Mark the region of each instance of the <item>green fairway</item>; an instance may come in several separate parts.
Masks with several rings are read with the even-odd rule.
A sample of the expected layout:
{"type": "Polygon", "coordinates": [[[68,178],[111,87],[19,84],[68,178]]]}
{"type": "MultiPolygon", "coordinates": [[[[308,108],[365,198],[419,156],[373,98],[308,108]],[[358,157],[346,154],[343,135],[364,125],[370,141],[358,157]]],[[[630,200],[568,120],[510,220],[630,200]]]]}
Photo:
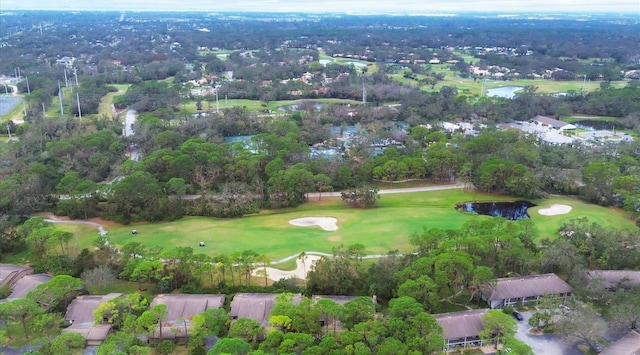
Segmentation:
{"type": "Polygon", "coordinates": [[[608,116],[594,116],[582,115],[579,115],[575,116],[567,116],[561,117],[561,120],[565,122],[572,123],[578,121],[588,120],[592,121],[613,122],[617,121],[619,118],[612,117],[608,116]]]}
{"type": "MultiPolygon", "coordinates": [[[[286,100],[272,101],[265,105],[259,100],[237,99],[229,99],[219,98],[218,105],[220,110],[236,106],[243,107],[250,111],[261,111],[265,110],[274,111],[281,113],[285,113],[286,111],[277,110],[278,108],[302,103],[303,102],[310,102],[328,104],[349,104],[353,105],[360,104],[360,101],[346,99],[328,98],[307,99],[301,100],[286,100]]],[[[211,111],[216,109],[216,102],[202,101],[202,109],[211,111]]],[[[193,100],[186,104],[186,110],[191,113],[195,113],[198,112],[196,106],[197,101],[193,100]]]]}
{"type": "Polygon", "coordinates": [[[113,86],[119,90],[116,92],[110,92],[103,96],[100,102],[98,112],[99,115],[109,117],[113,116],[111,106],[113,102],[113,98],[118,95],[121,95],[125,93],[131,85],[129,84],[114,84],[113,86]]]}
{"type": "Polygon", "coordinates": [[[586,203],[580,200],[563,197],[553,197],[544,200],[534,201],[538,206],[529,209],[528,213],[535,222],[541,238],[548,237],[554,239],[557,235],[557,231],[560,226],[572,219],[586,217],[591,221],[606,226],[622,229],[638,230],[631,218],[622,210],[616,208],[600,206],[586,203]],[[554,204],[563,204],[571,206],[572,210],[567,214],[552,216],[543,216],[538,213],[539,209],[547,208],[554,204]]]}
{"type": "MultiPolygon", "coordinates": [[[[111,223],[105,225],[110,243],[121,246],[131,241],[137,241],[148,247],[159,246],[165,248],[180,246],[193,247],[195,251],[213,255],[250,249],[275,260],[304,251],[331,252],[333,247],[359,243],[366,246],[365,254],[382,254],[396,249],[402,252],[411,251],[409,236],[426,228],[456,229],[471,220],[491,217],[459,212],[454,209],[455,203],[470,201],[511,201],[513,198],[460,190],[448,190],[400,194],[382,195],[378,207],[368,210],[353,209],[343,206],[339,198],[325,198],[320,202],[313,200],[295,209],[265,211],[257,215],[234,219],[221,219],[202,217],[188,217],[174,222],[137,224],[128,226],[123,226],[111,223]],[[338,221],[339,230],[333,232],[325,231],[317,227],[298,227],[288,224],[289,220],[302,217],[335,217],[338,221]],[[200,241],[205,242],[205,247],[197,247],[200,241]],[[139,233],[132,236],[131,229],[136,229],[139,233]]],[[[571,198],[556,197],[535,202],[540,206],[530,209],[529,213],[536,224],[541,237],[554,237],[558,228],[565,222],[573,218],[587,217],[593,221],[619,228],[636,229],[634,223],[621,211],[588,204],[571,198]],[[539,215],[536,211],[555,203],[567,204],[574,208],[569,214],[550,217],[539,215]]],[[[78,249],[90,246],[98,235],[94,227],[59,225],[59,227],[73,232],[76,236],[73,241],[78,249]]]]}

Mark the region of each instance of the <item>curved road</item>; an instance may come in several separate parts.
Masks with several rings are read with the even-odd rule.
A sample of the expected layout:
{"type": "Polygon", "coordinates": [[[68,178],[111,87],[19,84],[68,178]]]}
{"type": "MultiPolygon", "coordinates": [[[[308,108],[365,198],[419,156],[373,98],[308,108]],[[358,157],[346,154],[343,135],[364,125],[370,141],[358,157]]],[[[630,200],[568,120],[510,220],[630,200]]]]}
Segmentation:
{"type": "MultiPolygon", "coordinates": [[[[435,191],[457,189],[461,189],[465,188],[465,185],[461,183],[457,183],[453,184],[439,185],[434,186],[416,187],[407,188],[387,189],[379,190],[378,194],[382,195],[387,194],[410,193],[414,192],[435,191]]],[[[338,191],[339,192],[325,192],[321,193],[313,192],[307,193],[308,198],[318,197],[322,196],[323,197],[340,197],[342,192],[338,191]]],[[[195,194],[193,195],[184,195],[181,199],[190,200],[194,200],[203,196],[200,194],[195,194]]]]}
{"type": "MultiPolygon", "coordinates": [[[[455,184],[408,188],[388,189],[380,190],[378,194],[389,194],[406,193],[430,191],[437,191],[464,188],[464,184],[457,183],[455,184]]],[[[83,220],[65,220],[53,218],[46,218],[45,221],[52,223],[75,224],[82,224],[95,226],[98,230],[101,236],[106,237],[107,233],[108,233],[101,224],[95,222],[83,220]]],[[[270,265],[281,264],[298,257],[302,253],[297,253],[275,261],[270,262],[270,265]]],[[[384,257],[386,254],[372,254],[362,256],[363,259],[374,259],[384,257]]],[[[332,256],[332,254],[314,251],[303,252],[308,255],[327,256],[332,256]]],[[[324,196],[329,196],[333,197],[340,196],[340,192],[329,192],[321,194],[324,196]]],[[[186,199],[197,199],[202,195],[189,195],[184,197],[186,199]]],[[[307,197],[318,197],[319,193],[309,193],[307,197]]]]}

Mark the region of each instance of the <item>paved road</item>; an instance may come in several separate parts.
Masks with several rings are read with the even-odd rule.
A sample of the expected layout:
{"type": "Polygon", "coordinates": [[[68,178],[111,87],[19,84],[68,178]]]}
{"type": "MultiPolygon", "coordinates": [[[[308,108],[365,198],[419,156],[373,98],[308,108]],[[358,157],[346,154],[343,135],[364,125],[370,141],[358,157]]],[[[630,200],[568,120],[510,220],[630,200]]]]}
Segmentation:
{"type": "Polygon", "coordinates": [[[527,323],[533,312],[521,312],[524,318],[524,320],[517,322],[518,328],[515,337],[530,346],[535,354],[556,355],[584,355],[584,353],[577,348],[566,343],[553,334],[530,335],[528,331],[531,327],[527,323]]]}
{"type": "Polygon", "coordinates": [[[128,110],[126,114],[125,120],[125,124],[123,134],[126,137],[130,137],[134,135],[133,125],[135,124],[136,118],[136,113],[138,113],[134,110],[128,110]]]}
{"type": "MultiPolygon", "coordinates": [[[[388,194],[411,193],[415,192],[434,191],[457,189],[461,189],[465,187],[465,185],[461,183],[456,183],[454,184],[438,185],[434,186],[416,187],[408,188],[386,189],[378,190],[380,195],[388,194]]],[[[307,193],[307,198],[314,198],[327,197],[340,197],[342,192],[338,191],[339,192],[327,192],[319,193],[315,192],[311,193],[307,193]]],[[[200,198],[203,195],[199,194],[192,195],[184,195],[182,198],[186,200],[192,200],[200,198]]]]}
{"type": "Polygon", "coordinates": [[[94,226],[98,229],[99,234],[104,237],[105,236],[109,233],[105,230],[101,224],[95,222],[83,220],[64,220],[52,218],[45,218],[44,221],[52,223],[71,224],[82,224],[94,226]]]}

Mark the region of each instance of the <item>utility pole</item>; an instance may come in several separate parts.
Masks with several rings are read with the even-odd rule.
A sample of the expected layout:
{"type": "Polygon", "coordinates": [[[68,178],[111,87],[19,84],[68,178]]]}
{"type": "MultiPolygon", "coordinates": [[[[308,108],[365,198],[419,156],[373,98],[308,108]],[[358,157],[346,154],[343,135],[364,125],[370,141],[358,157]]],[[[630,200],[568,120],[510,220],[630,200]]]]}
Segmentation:
{"type": "Polygon", "coordinates": [[[76,87],[78,87],[79,86],[78,81],[77,70],[74,66],[73,71],[73,73],[75,77],[76,87]]]}
{"type": "Polygon", "coordinates": [[[218,86],[215,87],[216,103],[216,113],[219,113],[219,108],[218,91],[218,86]]]}
{"type": "Polygon", "coordinates": [[[77,100],[78,110],[78,114],[80,119],[82,118],[82,114],[80,104],[79,96],[79,92],[77,91],[76,90],[77,100]]]}
{"type": "Polygon", "coordinates": [[[26,81],[27,89],[29,95],[31,94],[30,89],[29,80],[28,82],[28,77],[25,77],[26,81]]]}
{"type": "Polygon", "coordinates": [[[62,93],[60,83],[58,79],[58,84],[59,92],[58,92],[60,108],[60,115],[61,117],[64,116],[63,101],[62,93]]]}
{"type": "Polygon", "coordinates": [[[69,88],[69,84],[67,76],[67,72],[65,68],[64,71],[65,84],[66,88],[69,88]]]}
{"type": "Polygon", "coordinates": [[[12,137],[11,135],[10,124],[7,124],[6,126],[7,128],[7,130],[9,137],[10,140],[12,137]]]}

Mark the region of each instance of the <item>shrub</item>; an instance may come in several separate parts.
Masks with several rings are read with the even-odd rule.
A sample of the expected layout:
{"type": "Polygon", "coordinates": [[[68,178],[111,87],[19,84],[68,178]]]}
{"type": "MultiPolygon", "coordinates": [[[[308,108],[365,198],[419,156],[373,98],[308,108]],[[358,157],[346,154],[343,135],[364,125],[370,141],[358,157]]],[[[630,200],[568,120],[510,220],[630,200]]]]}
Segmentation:
{"type": "Polygon", "coordinates": [[[107,266],[102,265],[95,268],[88,270],[84,271],[81,275],[81,279],[83,280],[85,287],[89,289],[94,288],[102,288],[116,281],[116,277],[112,270],[107,266]]]}
{"type": "Polygon", "coordinates": [[[175,343],[170,340],[163,340],[157,345],[156,350],[158,353],[163,354],[168,354],[172,353],[175,347],[175,343]]]}

